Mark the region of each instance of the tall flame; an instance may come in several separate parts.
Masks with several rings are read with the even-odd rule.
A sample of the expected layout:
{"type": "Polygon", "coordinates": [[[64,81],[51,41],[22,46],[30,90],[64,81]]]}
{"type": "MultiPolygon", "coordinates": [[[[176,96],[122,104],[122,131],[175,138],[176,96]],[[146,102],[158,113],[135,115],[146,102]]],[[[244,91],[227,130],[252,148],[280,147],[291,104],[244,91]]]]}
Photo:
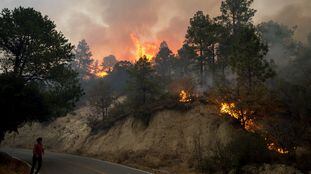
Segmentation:
{"type": "Polygon", "coordinates": [[[135,51],[134,53],[135,59],[142,58],[140,57],[146,56],[146,57],[150,62],[155,56],[157,51],[157,47],[155,43],[147,42],[143,42],[138,38],[136,34],[133,33],[130,35],[133,43],[134,43],[135,47],[135,51]]]}

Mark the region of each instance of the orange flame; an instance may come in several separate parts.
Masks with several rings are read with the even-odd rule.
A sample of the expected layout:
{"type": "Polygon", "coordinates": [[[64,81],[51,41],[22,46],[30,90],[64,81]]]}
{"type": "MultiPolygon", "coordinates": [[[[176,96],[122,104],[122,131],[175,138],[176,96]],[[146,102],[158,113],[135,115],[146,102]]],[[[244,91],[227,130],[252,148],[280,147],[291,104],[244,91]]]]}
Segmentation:
{"type": "MultiPolygon", "coordinates": [[[[250,132],[254,132],[259,129],[258,126],[259,125],[256,125],[253,119],[251,119],[247,118],[247,115],[252,112],[245,112],[247,111],[242,112],[237,109],[235,103],[221,103],[220,109],[220,113],[225,114],[227,114],[236,119],[240,121],[242,125],[242,121],[244,121],[244,128],[245,130],[250,132]]],[[[264,139],[268,142],[267,144],[267,148],[272,151],[274,151],[280,154],[288,154],[289,152],[289,151],[285,149],[280,147],[275,143],[272,141],[266,138],[264,139]]]]}
{"type": "Polygon", "coordinates": [[[131,36],[132,41],[134,44],[136,49],[134,53],[135,59],[138,59],[144,56],[150,61],[155,57],[157,51],[157,47],[155,43],[145,42],[141,42],[141,40],[136,35],[132,33],[130,36],[131,36]]]}
{"type": "Polygon", "coordinates": [[[236,105],[235,107],[235,103],[221,103],[220,112],[220,113],[225,114],[227,114],[236,119],[240,119],[241,114],[237,111],[235,109],[236,105]]]}
{"type": "Polygon", "coordinates": [[[276,143],[270,142],[272,143],[268,143],[267,146],[269,150],[274,151],[281,154],[288,154],[289,152],[289,151],[283,148],[279,147],[278,147],[276,143]]]}
{"type": "Polygon", "coordinates": [[[102,71],[97,73],[96,72],[96,76],[102,78],[103,78],[109,75],[108,74],[106,71],[102,71]]]}
{"type": "Polygon", "coordinates": [[[181,90],[181,92],[179,94],[179,102],[186,103],[191,102],[191,98],[190,94],[185,91],[186,90],[181,90]]]}
{"type": "Polygon", "coordinates": [[[225,114],[227,114],[236,119],[242,122],[244,122],[244,129],[251,132],[254,132],[256,128],[256,126],[253,120],[246,117],[246,115],[249,113],[245,111],[243,112],[237,109],[235,103],[221,103],[220,112],[220,113],[225,114]]]}

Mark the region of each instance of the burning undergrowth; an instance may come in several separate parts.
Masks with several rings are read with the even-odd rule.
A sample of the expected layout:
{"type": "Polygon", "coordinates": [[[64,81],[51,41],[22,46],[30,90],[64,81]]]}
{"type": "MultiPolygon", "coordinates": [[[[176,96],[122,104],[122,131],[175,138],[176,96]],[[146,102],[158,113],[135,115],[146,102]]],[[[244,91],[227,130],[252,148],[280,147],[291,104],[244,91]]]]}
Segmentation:
{"type": "MultiPolygon", "coordinates": [[[[263,128],[261,124],[256,121],[256,117],[254,116],[250,116],[254,114],[254,111],[246,109],[242,109],[238,107],[235,103],[231,102],[224,102],[220,104],[220,112],[221,114],[225,114],[239,121],[241,125],[245,130],[249,132],[256,133],[263,132],[261,131],[263,128]]],[[[280,146],[272,135],[268,133],[265,134],[267,135],[263,135],[261,136],[265,136],[266,143],[269,150],[276,152],[280,154],[288,154],[289,150],[280,146]]]]}
{"type": "Polygon", "coordinates": [[[188,91],[182,90],[181,90],[179,94],[179,102],[184,103],[188,103],[192,101],[191,96],[191,95],[188,91]]]}

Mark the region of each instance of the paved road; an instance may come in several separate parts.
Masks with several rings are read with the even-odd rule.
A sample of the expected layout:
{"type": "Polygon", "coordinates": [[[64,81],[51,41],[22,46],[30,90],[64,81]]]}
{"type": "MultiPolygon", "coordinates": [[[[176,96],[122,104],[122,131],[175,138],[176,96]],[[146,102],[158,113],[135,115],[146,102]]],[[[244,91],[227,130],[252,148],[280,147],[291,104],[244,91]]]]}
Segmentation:
{"type": "MultiPolygon", "coordinates": [[[[73,155],[63,154],[58,153],[46,152],[43,161],[43,166],[40,174],[151,174],[147,172],[121,165],[103,161],[90,158],[82,157],[73,155]]],[[[29,163],[31,163],[32,153],[30,150],[20,149],[11,149],[5,148],[0,150],[29,163]]]]}

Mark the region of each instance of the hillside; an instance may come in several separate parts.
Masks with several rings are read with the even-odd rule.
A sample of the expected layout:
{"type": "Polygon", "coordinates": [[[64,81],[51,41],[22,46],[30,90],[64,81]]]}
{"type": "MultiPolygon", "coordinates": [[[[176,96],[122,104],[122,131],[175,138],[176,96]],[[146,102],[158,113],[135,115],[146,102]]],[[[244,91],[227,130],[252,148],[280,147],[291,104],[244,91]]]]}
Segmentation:
{"type": "MultiPolygon", "coordinates": [[[[245,133],[238,125],[231,120],[220,117],[217,108],[213,106],[199,105],[188,111],[179,111],[169,110],[161,111],[155,114],[148,127],[144,126],[132,118],[129,118],[119,122],[109,130],[103,131],[97,130],[95,134],[90,127],[95,118],[89,115],[90,111],[88,108],[83,108],[65,117],[60,118],[49,124],[29,123],[19,129],[19,134],[13,133],[7,134],[4,141],[2,142],[2,146],[21,147],[31,148],[36,137],[40,136],[44,138],[45,145],[48,150],[86,155],[154,171],[158,171],[162,173],[193,173],[198,160],[198,150],[205,154],[210,155],[221,146],[224,146],[245,133]]],[[[258,167],[246,167],[246,170],[256,171],[255,173],[270,171],[282,171],[276,173],[287,173],[291,171],[296,171],[292,168],[283,166],[274,166],[267,165],[258,167]]]]}

